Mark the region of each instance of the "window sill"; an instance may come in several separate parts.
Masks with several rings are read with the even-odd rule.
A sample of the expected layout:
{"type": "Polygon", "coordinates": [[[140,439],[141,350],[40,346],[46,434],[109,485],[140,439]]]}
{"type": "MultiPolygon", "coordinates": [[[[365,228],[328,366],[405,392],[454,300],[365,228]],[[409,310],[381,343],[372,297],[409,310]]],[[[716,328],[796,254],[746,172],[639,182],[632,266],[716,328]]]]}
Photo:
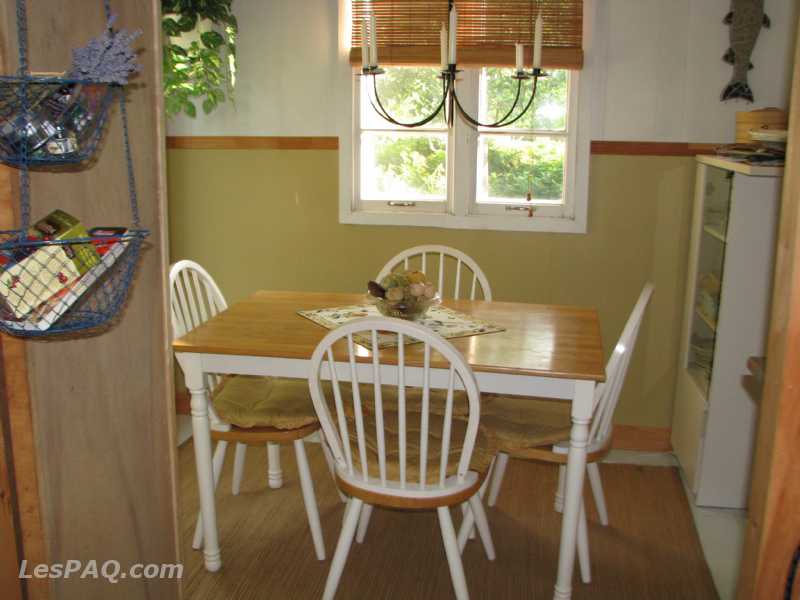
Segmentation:
{"type": "Polygon", "coordinates": [[[340,214],[339,222],[343,224],[397,226],[414,227],[429,227],[455,229],[515,231],[566,233],[586,234],[586,221],[573,218],[538,217],[495,215],[475,215],[465,216],[445,214],[415,214],[392,212],[347,211],[340,214]]]}

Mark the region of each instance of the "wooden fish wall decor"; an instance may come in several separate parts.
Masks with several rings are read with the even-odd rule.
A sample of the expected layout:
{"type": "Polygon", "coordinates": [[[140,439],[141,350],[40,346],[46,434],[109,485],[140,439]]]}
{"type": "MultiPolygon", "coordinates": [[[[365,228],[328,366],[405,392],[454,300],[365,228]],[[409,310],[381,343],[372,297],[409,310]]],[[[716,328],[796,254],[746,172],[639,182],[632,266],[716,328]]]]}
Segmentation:
{"type": "Polygon", "coordinates": [[[731,0],[731,10],[724,19],[724,23],[730,25],[730,46],[722,59],[733,66],[733,75],[730,82],[723,91],[721,97],[722,101],[739,98],[754,102],[754,96],[747,79],[749,69],[753,68],[750,58],[762,27],[770,27],[770,20],[764,12],[764,0],[731,0]]]}

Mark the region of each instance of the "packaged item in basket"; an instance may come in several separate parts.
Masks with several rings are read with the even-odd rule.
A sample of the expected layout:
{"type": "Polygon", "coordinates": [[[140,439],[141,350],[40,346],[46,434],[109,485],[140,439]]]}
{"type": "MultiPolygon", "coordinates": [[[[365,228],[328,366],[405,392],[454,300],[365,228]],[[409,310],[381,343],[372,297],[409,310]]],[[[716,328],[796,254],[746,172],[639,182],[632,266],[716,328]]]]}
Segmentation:
{"type": "MultiPolygon", "coordinates": [[[[16,318],[21,319],[32,310],[70,284],[100,262],[100,254],[92,243],[78,243],[76,244],[52,244],[21,246],[13,254],[14,263],[8,263],[0,275],[0,297],[16,318]]],[[[88,234],[85,228],[76,218],[61,210],[56,210],[30,228],[29,239],[47,241],[66,240],[76,238],[86,238],[88,234]]]]}
{"type": "MultiPolygon", "coordinates": [[[[89,237],[89,233],[78,219],[62,210],[56,210],[34,224],[29,230],[28,240],[61,240],[83,238],[89,237]]],[[[65,245],[66,252],[74,261],[78,271],[82,274],[99,262],[99,255],[92,243],[87,243],[65,245]]],[[[33,246],[27,246],[22,252],[26,256],[41,247],[33,246]]]]}
{"type": "Polygon", "coordinates": [[[119,242],[119,237],[109,238],[109,242],[99,242],[105,244],[100,262],[84,274],[60,290],[26,316],[24,325],[19,329],[46,331],[68,311],[95,282],[112,266],[125,250],[125,244],[119,242]]]}
{"type": "Polygon", "coordinates": [[[127,233],[128,229],[124,227],[94,227],[89,232],[90,237],[97,238],[97,237],[108,238],[102,240],[93,238],[92,242],[100,256],[104,256],[117,242],[121,241],[123,236],[127,233]]]}

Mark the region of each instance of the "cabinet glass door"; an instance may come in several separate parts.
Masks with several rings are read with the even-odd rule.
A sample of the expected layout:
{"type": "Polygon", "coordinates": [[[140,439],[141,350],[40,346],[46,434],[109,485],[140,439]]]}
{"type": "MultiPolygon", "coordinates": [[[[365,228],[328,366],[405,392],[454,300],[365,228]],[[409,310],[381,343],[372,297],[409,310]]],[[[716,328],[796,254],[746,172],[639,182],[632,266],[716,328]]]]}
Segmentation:
{"type": "Polygon", "coordinates": [[[707,396],[712,371],[717,319],[720,302],[728,220],[729,214],[733,172],[709,166],[706,169],[706,181],[703,196],[702,230],[700,235],[694,305],[691,320],[692,324],[687,369],[707,396]]]}

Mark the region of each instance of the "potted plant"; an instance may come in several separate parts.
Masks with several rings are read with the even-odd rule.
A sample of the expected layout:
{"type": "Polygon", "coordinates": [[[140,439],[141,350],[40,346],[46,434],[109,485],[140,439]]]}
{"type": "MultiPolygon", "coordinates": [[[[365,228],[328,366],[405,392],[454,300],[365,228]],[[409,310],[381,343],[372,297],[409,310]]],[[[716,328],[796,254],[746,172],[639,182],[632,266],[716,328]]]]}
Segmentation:
{"type": "Polygon", "coordinates": [[[203,111],[208,114],[227,99],[232,99],[235,82],[237,21],[231,10],[232,0],[162,0],[162,28],[165,35],[164,52],[164,89],[166,114],[172,116],[182,112],[192,117],[196,117],[197,109],[194,100],[200,100],[203,111]]]}

